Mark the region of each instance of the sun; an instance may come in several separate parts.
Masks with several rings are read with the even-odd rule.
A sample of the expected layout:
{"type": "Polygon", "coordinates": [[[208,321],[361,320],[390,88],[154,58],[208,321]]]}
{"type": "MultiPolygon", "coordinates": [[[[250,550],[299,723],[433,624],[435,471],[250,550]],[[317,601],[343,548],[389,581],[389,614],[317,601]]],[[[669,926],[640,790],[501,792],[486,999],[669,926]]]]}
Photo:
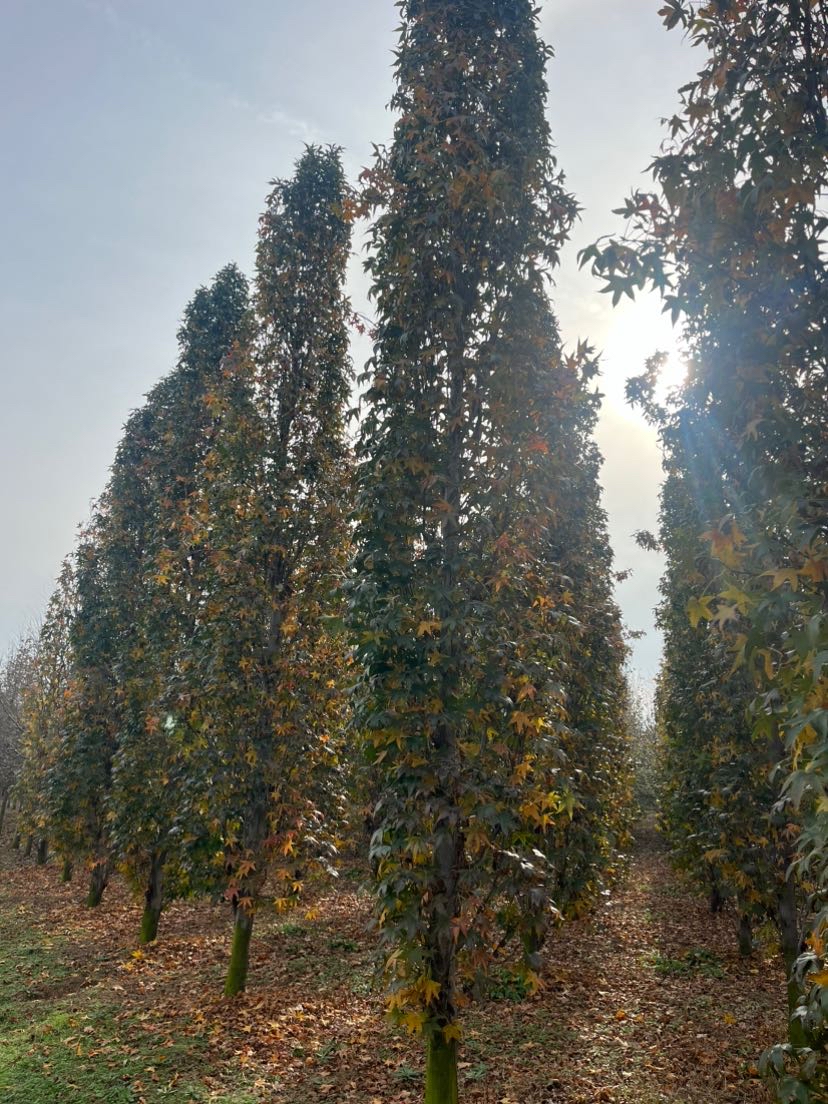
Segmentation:
{"type": "Polygon", "coordinates": [[[663,362],[659,370],[656,391],[656,398],[665,399],[674,391],[686,382],[687,374],[687,365],[685,360],[681,355],[675,343],[671,342],[671,347],[663,350],[665,354],[663,362]]]}

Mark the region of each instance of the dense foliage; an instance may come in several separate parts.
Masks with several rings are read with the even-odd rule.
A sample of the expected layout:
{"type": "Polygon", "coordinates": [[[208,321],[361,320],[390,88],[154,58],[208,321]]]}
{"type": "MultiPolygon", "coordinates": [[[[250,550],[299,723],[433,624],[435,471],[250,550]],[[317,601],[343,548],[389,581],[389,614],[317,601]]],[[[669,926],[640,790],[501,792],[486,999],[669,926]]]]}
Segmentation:
{"type": "Polygon", "coordinates": [[[623,815],[610,809],[613,775],[625,769],[619,697],[623,649],[610,596],[605,528],[595,489],[597,458],[589,440],[596,402],[586,386],[595,369],[587,348],[564,357],[544,282],[578,212],[557,171],[544,114],[546,49],[537,38],[537,13],[527,0],[409,0],[403,3],[393,106],[398,115],[393,144],[366,174],[368,205],[375,209],[369,263],[377,314],[375,351],[365,376],[365,413],[360,427],[356,500],[356,576],[349,590],[360,680],[355,701],[356,724],[369,749],[380,793],[371,852],[378,864],[378,922],[394,1013],[427,1038],[426,1100],[456,1100],[457,1015],[479,975],[512,935],[523,942],[527,983],[536,984],[537,952],[560,900],[594,891],[596,872],[623,832],[623,815]]]}
{"type": "Polygon", "coordinates": [[[812,1046],[781,1046],[770,1058],[782,1100],[820,1100],[828,1073],[820,1043],[828,997],[828,970],[824,969],[825,888],[828,875],[826,765],[828,758],[828,619],[825,606],[828,593],[828,442],[825,414],[828,362],[828,280],[825,259],[827,221],[821,205],[828,183],[826,99],[828,92],[828,12],[823,2],[728,0],[706,5],[670,0],[662,11],[668,26],[682,25],[706,55],[701,73],[682,90],[682,109],[669,123],[672,136],[653,168],[659,192],[633,195],[622,212],[631,220],[627,237],[589,248],[585,255],[616,298],[648,284],[660,290],[683,331],[690,373],[673,418],[674,433],[683,435],[691,464],[700,456],[714,458],[722,507],[700,518],[716,573],[695,583],[695,614],[721,627],[739,668],[756,684],[750,700],[753,738],[781,761],[786,783],[774,814],[789,822],[792,808],[804,815],[797,871],[804,887],[812,893],[808,950],[797,969],[806,996],[794,1013],[812,1046]]]}

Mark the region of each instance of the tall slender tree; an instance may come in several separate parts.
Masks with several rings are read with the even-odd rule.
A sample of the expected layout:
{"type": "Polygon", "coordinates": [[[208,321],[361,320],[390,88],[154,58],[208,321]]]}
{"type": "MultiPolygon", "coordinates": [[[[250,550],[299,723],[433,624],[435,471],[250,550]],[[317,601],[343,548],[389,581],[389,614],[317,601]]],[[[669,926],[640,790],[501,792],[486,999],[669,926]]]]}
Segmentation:
{"type": "Polygon", "coordinates": [[[121,722],[115,669],[122,626],[114,599],[114,579],[102,554],[104,517],[97,508],[90,523],[82,532],[72,563],[74,605],[68,625],[68,680],[59,717],[59,739],[47,776],[49,827],[62,842],[66,852],[85,863],[91,874],[87,902],[90,907],[98,906],[113,870],[116,856],[108,807],[113,765],[121,722]]]}
{"type": "Polygon", "coordinates": [[[344,423],[350,376],[346,325],[350,310],[342,288],[350,249],[349,196],[338,149],[308,147],[290,180],[276,181],[260,224],[255,303],[258,331],[254,345],[228,358],[221,381],[208,397],[216,423],[189,512],[191,545],[198,558],[195,583],[201,606],[186,664],[192,719],[201,732],[217,827],[224,842],[228,896],[235,909],[234,939],[225,990],[231,996],[245,987],[254,915],[263,898],[268,877],[277,903],[286,906],[297,891],[296,857],[319,850],[320,774],[333,765],[334,731],[340,724],[342,647],[333,642],[324,616],[335,611],[334,591],[343,570],[348,545],[343,503],[349,465],[344,423]]]}
{"type": "Polygon", "coordinates": [[[19,777],[22,761],[22,744],[26,729],[26,699],[34,684],[36,656],[36,640],[31,634],[21,638],[0,662],[0,832],[2,832],[8,805],[12,791],[19,777]]]}
{"type": "MultiPolygon", "coordinates": [[[[688,0],[667,0],[662,12],[668,27],[682,26],[706,55],[698,77],[682,89],[682,107],[669,123],[671,138],[653,166],[659,192],[633,195],[624,209],[630,230],[625,237],[591,247],[584,255],[617,298],[649,284],[662,291],[675,319],[680,319],[691,370],[682,398],[686,423],[720,464],[725,511],[702,521],[712,557],[733,573],[732,582],[744,596],[743,631],[735,634],[735,654],[761,681],[752,709],[755,737],[785,750],[783,806],[801,807],[805,814],[799,872],[814,888],[809,951],[798,968],[806,994],[794,1015],[815,1043],[825,1033],[828,858],[828,707],[825,657],[828,653],[828,442],[824,409],[828,390],[828,284],[824,198],[828,184],[828,8],[818,0],[724,0],[703,6],[688,0]]],[[[828,1070],[819,1050],[789,1046],[771,1056],[782,1100],[817,1100],[828,1084],[828,1070]]],[[[697,596],[712,621],[725,619],[735,603],[727,590],[700,584],[697,596]]]]}
{"type": "Polygon", "coordinates": [[[76,594],[72,558],[66,558],[34,645],[32,671],[22,702],[20,752],[21,759],[14,790],[18,811],[18,829],[42,836],[48,831],[57,850],[68,858],[74,846],[75,835],[71,825],[65,833],[52,819],[49,798],[49,775],[60,745],[63,714],[70,688],[71,662],[69,633],[75,612],[76,594]]]}
{"type": "Polygon", "coordinates": [[[378,920],[395,1015],[427,1037],[425,1101],[442,1104],[457,1100],[458,1011],[469,985],[508,932],[530,949],[527,978],[535,984],[536,949],[550,916],[554,867],[545,849],[550,834],[573,816],[574,800],[566,769],[567,691],[577,632],[574,598],[556,547],[556,531],[572,506],[571,491],[594,478],[590,458],[559,448],[558,425],[588,426],[593,412],[585,383],[594,367],[586,349],[566,359],[547,300],[545,279],[578,211],[557,173],[544,112],[546,49],[537,38],[537,11],[525,0],[404,0],[392,105],[398,113],[393,144],[366,174],[366,203],[376,209],[368,268],[377,305],[377,339],[369,369],[358,451],[355,578],[350,586],[351,614],[361,675],[356,701],[357,722],[374,765],[379,794],[371,852],[378,866],[378,920]]]}
{"type": "Polygon", "coordinates": [[[205,818],[194,816],[192,797],[204,789],[188,773],[193,736],[178,706],[176,661],[194,632],[198,608],[198,593],[187,583],[190,549],[183,523],[198,471],[209,446],[213,417],[207,399],[219,384],[224,358],[249,339],[247,282],[235,265],[228,265],[218,273],[210,288],[200,288],[188,306],[179,335],[179,365],[150,392],[143,407],[131,416],[119,447],[106,494],[107,510],[104,553],[117,580],[117,597],[123,629],[115,670],[123,710],[110,799],[112,831],[121,861],[143,894],[145,903],[140,936],[142,943],[154,941],[165,896],[164,883],[172,874],[182,891],[190,884],[188,842],[209,836],[205,818]],[[180,570],[180,585],[174,590],[167,584],[172,564],[180,570]]]}

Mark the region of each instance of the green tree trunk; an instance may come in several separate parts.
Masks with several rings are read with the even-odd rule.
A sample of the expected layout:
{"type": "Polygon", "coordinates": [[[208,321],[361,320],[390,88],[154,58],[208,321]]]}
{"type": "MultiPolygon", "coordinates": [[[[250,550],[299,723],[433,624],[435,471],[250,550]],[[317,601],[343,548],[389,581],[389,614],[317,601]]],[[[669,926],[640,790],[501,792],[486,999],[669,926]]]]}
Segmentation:
{"type": "Polygon", "coordinates": [[[788,1037],[790,1044],[799,1047],[808,1046],[809,1042],[801,1021],[792,1015],[798,1006],[802,990],[794,977],[793,970],[801,949],[801,938],[799,926],[795,883],[789,877],[778,899],[776,920],[780,938],[781,949],[787,975],[787,992],[789,1017],[788,1037]]]}
{"type": "Polygon", "coordinates": [[[230,961],[224,989],[225,996],[233,996],[245,990],[249,959],[249,947],[252,933],[254,917],[253,913],[239,907],[236,912],[232,947],[230,961]]]}
{"type": "Polygon", "coordinates": [[[110,872],[110,865],[108,861],[98,863],[93,867],[90,878],[89,890],[86,901],[87,907],[93,908],[99,905],[109,880],[110,872]]]}
{"type": "Polygon", "coordinates": [[[71,859],[67,857],[68,858],[64,858],[61,875],[61,882],[66,883],[71,882],[73,873],[73,864],[71,859]]]}
{"type": "Polygon", "coordinates": [[[154,852],[152,856],[147,888],[145,892],[145,905],[142,920],[139,941],[142,945],[153,942],[156,938],[163,905],[163,870],[165,857],[163,853],[154,852]]]}
{"type": "Polygon", "coordinates": [[[458,1104],[457,1040],[445,1041],[442,1031],[438,1030],[430,1035],[427,1042],[425,1090],[424,1104],[458,1104]]]}
{"type": "Polygon", "coordinates": [[[39,838],[36,854],[36,861],[37,865],[45,865],[48,857],[48,838],[44,836],[39,838]]]}

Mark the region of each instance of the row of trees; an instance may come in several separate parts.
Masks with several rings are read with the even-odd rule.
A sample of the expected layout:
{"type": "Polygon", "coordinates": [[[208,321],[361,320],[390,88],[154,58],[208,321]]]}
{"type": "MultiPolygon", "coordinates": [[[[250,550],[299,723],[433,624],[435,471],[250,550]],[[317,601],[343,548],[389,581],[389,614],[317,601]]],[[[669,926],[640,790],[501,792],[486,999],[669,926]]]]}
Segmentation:
{"type": "Polygon", "coordinates": [[[749,951],[751,923],[768,914],[775,920],[790,981],[791,1037],[766,1055],[766,1068],[776,1076],[780,1101],[823,1101],[828,1086],[824,1045],[828,999],[826,957],[828,862],[828,427],[828,286],[824,200],[828,186],[828,7],[820,0],[718,0],[712,5],[669,0],[662,11],[667,25],[683,27],[706,56],[698,77],[682,90],[682,109],[668,124],[671,136],[653,166],[658,192],[634,194],[622,211],[630,221],[626,236],[589,248],[585,257],[617,296],[652,285],[680,323],[689,378],[665,405],[654,402],[654,367],[630,389],[661,429],[666,467],[659,540],[668,558],[660,616],[667,641],[657,704],[669,775],[665,820],[678,858],[698,879],[737,901],[743,946],[749,951]]]}
{"type": "Polygon", "coordinates": [[[396,133],[352,196],[336,149],[308,148],[291,179],[276,183],[261,220],[254,292],[233,265],[197,293],[184,316],[179,363],[128,422],[106,489],[67,564],[38,639],[24,704],[23,767],[15,790],[23,822],[68,861],[91,870],[90,905],[98,903],[114,867],[121,868],[146,899],[140,938],[155,939],[164,901],[177,894],[211,891],[233,903],[236,924],[225,992],[244,988],[253,919],[265,900],[286,909],[300,892],[303,865],[332,857],[334,837],[352,833],[348,809],[369,805],[379,935],[392,1013],[427,1041],[426,1101],[457,1101],[458,1016],[492,962],[512,953],[530,989],[538,984],[539,951],[553,919],[587,908],[615,873],[628,838],[631,801],[622,641],[592,433],[596,417],[595,360],[587,346],[565,355],[547,297],[547,280],[578,211],[555,165],[545,115],[544,48],[530,0],[404,0],[396,69],[396,133]],[[372,214],[370,261],[376,316],[355,447],[346,440],[349,308],[343,289],[352,218],[372,214]]]}
{"type": "MultiPolygon", "coordinates": [[[[16,791],[24,821],[66,858],[92,868],[88,904],[98,904],[116,862],[146,894],[141,939],[154,940],[165,895],[219,887],[236,908],[236,931],[227,992],[243,988],[253,914],[271,865],[322,843],[314,835],[321,789],[336,790],[344,649],[322,617],[332,613],[348,546],[343,514],[347,459],[343,425],[349,374],[343,277],[351,238],[343,207],[348,195],[337,150],[308,149],[291,181],[276,183],[261,223],[255,296],[235,266],[228,266],[189,304],[179,336],[181,352],[178,367],[157,386],[127,424],[106,488],[65,567],[37,641],[34,674],[24,701],[23,771],[16,791]]],[[[297,879],[281,869],[270,879],[280,883],[297,879]]]]}

